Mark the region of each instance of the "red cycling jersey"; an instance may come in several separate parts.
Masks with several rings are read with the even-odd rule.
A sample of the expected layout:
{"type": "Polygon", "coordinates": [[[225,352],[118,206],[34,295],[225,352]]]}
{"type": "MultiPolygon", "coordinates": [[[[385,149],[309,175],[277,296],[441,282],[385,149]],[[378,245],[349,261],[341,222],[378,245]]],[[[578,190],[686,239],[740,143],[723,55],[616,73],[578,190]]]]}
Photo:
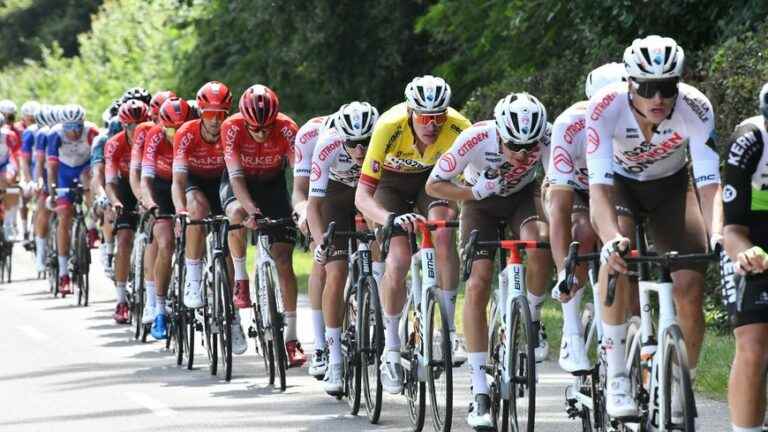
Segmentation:
{"type": "Polygon", "coordinates": [[[104,146],[105,168],[105,180],[109,183],[117,183],[119,176],[128,179],[131,157],[131,147],[126,136],[125,131],[121,131],[108,140],[104,146]]]}
{"type": "Polygon", "coordinates": [[[149,121],[138,124],[134,132],[134,141],[130,155],[130,169],[135,170],[141,170],[146,138],[147,134],[151,128],[155,126],[154,122],[149,121]]]}
{"type": "Polygon", "coordinates": [[[293,165],[294,140],[298,129],[297,124],[289,117],[282,113],[279,113],[273,125],[265,142],[259,143],[254,140],[248,131],[246,122],[241,114],[237,113],[224,121],[221,128],[221,138],[224,144],[224,156],[230,179],[241,176],[254,177],[274,178],[282,172],[286,162],[293,165]]]}
{"type": "Polygon", "coordinates": [[[225,167],[224,152],[221,140],[211,143],[204,140],[201,133],[201,119],[186,122],[179,129],[174,137],[173,150],[173,171],[186,173],[205,178],[220,178],[225,167]]]}
{"type": "Polygon", "coordinates": [[[171,182],[172,178],[173,146],[167,138],[165,132],[165,128],[160,125],[155,125],[146,134],[142,163],[142,176],[154,178],[157,177],[171,182]]]}

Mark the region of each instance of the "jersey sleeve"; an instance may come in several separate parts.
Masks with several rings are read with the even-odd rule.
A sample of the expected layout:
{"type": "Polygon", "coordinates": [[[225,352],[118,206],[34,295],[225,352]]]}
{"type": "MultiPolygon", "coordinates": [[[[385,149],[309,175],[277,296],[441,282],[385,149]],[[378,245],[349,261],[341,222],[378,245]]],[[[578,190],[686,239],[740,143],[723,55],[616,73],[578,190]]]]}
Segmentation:
{"type": "Polygon", "coordinates": [[[281,130],[282,137],[285,141],[286,146],[285,151],[285,159],[288,163],[288,164],[292,169],[294,167],[295,153],[295,141],[297,134],[298,130],[298,126],[292,119],[288,119],[285,124],[281,130]]]}
{"type": "Polygon", "coordinates": [[[751,124],[741,124],[734,132],[729,149],[728,158],[724,169],[725,183],[723,191],[723,202],[725,221],[725,225],[739,225],[748,226],[750,222],[750,211],[752,204],[752,194],[751,179],[763,153],[764,144],[762,134],[756,126],[751,124]]]}
{"type": "Polygon", "coordinates": [[[541,147],[541,166],[543,171],[543,175],[547,175],[549,171],[549,164],[552,145],[551,145],[553,125],[549,122],[547,122],[545,134],[542,138],[540,142],[541,147]]]}
{"type": "Polygon", "coordinates": [[[626,103],[615,89],[610,88],[598,93],[589,101],[586,114],[586,158],[590,185],[597,184],[613,185],[613,132],[619,112],[620,103],[626,103]]]}
{"type": "Polygon", "coordinates": [[[174,136],[173,149],[173,159],[172,170],[173,172],[188,173],[189,153],[189,148],[195,137],[193,133],[186,127],[182,126],[182,129],[174,136]]]}
{"type": "Polygon", "coordinates": [[[30,157],[35,147],[35,131],[26,128],[22,135],[22,144],[21,151],[22,155],[26,157],[30,157]]]}
{"type": "Polygon", "coordinates": [[[107,139],[106,135],[101,135],[97,136],[92,147],[91,155],[90,160],[91,165],[95,165],[97,164],[104,163],[104,146],[107,139]]]}
{"type": "Polygon", "coordinates": [[[119,157],[117,154],[119,143],[117,139],[113,137],[106,142],[104,146],[105,174],[105,181],[108,183],[117,183],[119,170],[119,157]]]}
{"type": "Polygon", "coordinates": [[[153,128],[147,135],[145,141],[145,146],[142,159],[141,160],[141,176],[143,177],[154,178],[156,174],[156,167],[159,147],[164,138],[164,131],[160,128],[153,128]]]}
{"type": "Polygon", "coordinates": [[[38,132],[35,136],[35,144],[34,151],[36,155],[44,155],[46,151],[48,135],[44,132],[38,132]]]}
{"type": "Polygon", "coordinates": [[[222,124],[220,137],[223,141],[224,157],[229,177],[232,178],[240,177],[244,176],[244,173],[240,156],[239,130],[239,126],[233,122],[226,121],[222,124]]]}
{"type": "Polygon", "coordinates": [[[330,176],[330,170],[340,151],[342,151],[343,143],[339,137],[334,134],[324,133],[318,138],[312,157],[309,193],[310,197],[325,197],[330,176]]]}
{"type": "Polygon", "coordinates": [[[48,162],[59,162],[59,148],[61,145],[61,138],[59,133],[54,132],[48,135],[46,145],[46,154],[48,162]]]}
{"type": "Polygon", "coordinates": [[[479,128],[471,127],[462,131],[451,146],[440,158],[433,168],[430,174],[430,179],[434,181],[450,181],[459,176],[464,170],[464,169],[481,149],[481,143],[489,138],[489,131],[485,128],[479,128]]]}
{"type": "Polygon", "coordinates": [[[363,162],[361,174],[359,182],[371,189],[375,190],[381,178],[386,152],[390,141],[395,133],[397,126],[387,122],[383,122],[379,121],[374,127],[369,147],[367,151],[363,162]]]}
{"type": "Polygon", "coordinates": [[[715,123],[713,109],[709,100],[701,92],[696,91],[691,95],[684,95],[683,99],[690,109],[688,113],[688,124],[694,126],[689,128],[689,148],[695,184],[698,188],[710,184],[716,184],[720,183],[719,164],[719,156],[716,149],[715,123]]]}
{"type": "Polygon", "coordinates": [[[569,129],[574,130],[579,127],[579,121],[583,129],[585,120],[582,118],[575,118],[562,115],[555,120],[552,129],[552,133],[548,161],[547,176],[551,185],[573,188],[577,184],[575,176],[576,174],[574,158],[575,138],[576,134],[568,133],[569,129]]]}
{"type": "Polygon", "coordinates": [[[294,177],[309,177],[311,168],[312,160],[315,144],[319,138],[317,136],[319,132],[317,119],[312,119],[301,127],[297,133],[297,137],[294,144],[294,156],[293,173],[294,177]]]}

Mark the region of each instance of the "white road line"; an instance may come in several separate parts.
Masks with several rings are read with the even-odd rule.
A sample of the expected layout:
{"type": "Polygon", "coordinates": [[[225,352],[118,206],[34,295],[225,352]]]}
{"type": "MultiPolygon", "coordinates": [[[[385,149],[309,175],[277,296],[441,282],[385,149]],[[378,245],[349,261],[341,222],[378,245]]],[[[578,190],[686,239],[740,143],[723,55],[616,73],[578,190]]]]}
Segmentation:
{"type": "Polygon", "coordinates": [[[143,393],[135,392],[126,392],[125,395],[130,399],[136,403],[151,411],[156,415],[160,417],[170,417],[176,414],[174,411],[161,402],[143,393]]]}
{"type": "Polygon", "coordinates": [[[28,336],[38,341],[43,341],[49,338],[48,336],[35,328],[30,326],[25,325],[21,325],[16,327],[28,336]]]}

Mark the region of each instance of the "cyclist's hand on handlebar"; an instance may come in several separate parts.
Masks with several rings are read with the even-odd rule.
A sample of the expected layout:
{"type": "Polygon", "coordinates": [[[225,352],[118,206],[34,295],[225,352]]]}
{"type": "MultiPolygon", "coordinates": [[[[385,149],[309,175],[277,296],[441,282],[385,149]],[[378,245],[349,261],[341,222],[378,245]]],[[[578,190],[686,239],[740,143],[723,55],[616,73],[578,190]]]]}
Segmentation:
{"type": "Polygon", "coordinates": [[[249,215],[243,220],[242,225],[250,229],[254,230],[258,228],[258,220],[263,218],[263,215],[259,213],[255,213],[249,215]]]}
{"type": "Polygon", "coordinates": [[[617,273],[626,274],[628,270],[626,262],[622,257],[622,253],[625,253],[629,248],[630,243],[629,239],[618,234],[616,237],[603,245],[601,252],[600,260],[602,265],[608,265],[611,271],[617,273]]]}
{"type": "MultiPolygon", "coordinates": [[[[177,237],[181,237],[181,229],[182,225],[179,219],[176,219],[174,226],[174,230],[175,234],[177,237]]],[[[187,219],[189,218],[189,215],[187,211],[178,211],[176,216],[181,216],[187,219]]]]}
{"type": "Polygon", "coordinates": [[[711,235],[709,244],[710,248],[710,252],[714,253],[717,249],[718,251],[718,245],[722,250],[723,242],[723,237],[721,233],[715,233],[711,235]]]}
{"type": "Polygon", "coordinates": [[[490,179],[483,176],[477,179],[477,183],[472,188],[472,193],[475,199],[479,201],[494,195],[498,195],[501,191],[503,183],[503,176],[499,176],[490,179]]]}
{"type": "Polygon", "coordinates": [[[762,273],[768,269],[768,254],[763,249],[758,246],[754,246],[742,252],[737,255],[736,270],[739,274],[745,275],[749,273],[762,273]]]}
{"type": "Polygon", "coordinates": [[[556,300],[562,303],[566,303],[574,297],[576,292],[579,288],[579,282],[576,276],[573,275],[572,285],[568,289],[566,293],[560,288],[566,284],[566,271],[562,269],[558,274],[557,282],[552,289],[551,293],[551,297],[556,300]]]}
{"type": "Polygon", "coordinates": [[[394,224],[397,225],[404,230],[408,232],[415,232],[417,229],[417,221],[427,221],[424,217],[418,214],[414,213],[406,213],[396,216],[394,219],[394,224]]]}

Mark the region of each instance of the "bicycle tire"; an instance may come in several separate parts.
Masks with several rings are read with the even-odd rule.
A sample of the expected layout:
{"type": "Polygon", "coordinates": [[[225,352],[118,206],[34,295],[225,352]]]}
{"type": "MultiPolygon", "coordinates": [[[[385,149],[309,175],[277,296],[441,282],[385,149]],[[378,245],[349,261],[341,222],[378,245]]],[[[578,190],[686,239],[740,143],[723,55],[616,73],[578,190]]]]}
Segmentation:
{"type": "Polygon", "coordinates": [[[215,326],[214,318],[214,312],[216,301],[213,286],[212,277],[206,266],[204,260],[203,265],[204,270],[201,282],[204,296],[203,317],[203,321],[204,341],[209,362],[209,371],[212,376],[217,375],[218,369],[218,337],[214,330],[215,326]]]}
{"type": "Polygon", "coordinates": [[[361,403],[361,370],[359,346],[357,337],[358,333],[356,328],[359,321],[358,317],[359,313],[357,297],[357,289],[353,288],[348,291],[345,301],[345,311],[342,324],[342,339],[341,343],[343,360],[343,377],[344,389],[343,393],[346,397],[349,406],[351,415],[356,415],[359,411],[361,403]]]}
{"type": "Polygon", "coordinates": [[[217,321],[219,325],[220,334],[219,332],[220,351],[222,356],[221,360],[224,367],[224,378],[228,383],[231,379],[232,373],[232,337],[231,335],[234,309],[229,282],[228,273],[225,259],[223,255],[214,257],[214,273],[215,289],[218,294],[218,308],[217,321]]]}
{"type": "Polygon", "coordinates": [[[148,246],[143,239],[139,239],[134,246],[135,256],[133,274],[134,302],[134,307],[135,331],[134,338],[137,339],[141,338],[142,342],[146,342],[144,327],[145,325],[142,320],[145,304],[144,261],[144,248],[148,246]]]}
{"type": "Polygon", "coordinates": [[[74,287],[77,291],[77,306],[84,306],[84,282],[83,277],[85,269],[82,267],[84,256],[81,249],[83,245],[83,240],[80,235],[85,236],[85,232],[79,220],[75,219],[73,244],[70,250],[74,252],[71,254],[74,258],[73,275],[72,282],[74,287]]]}
{"type": "Polygon", "coordinates": [[[442,302],[440,288],[432,288],[427,292],[426,342],[425,340],[426,356],[430,360],[427,371],[427,381],[432,411],[432,424],[435,432],[446,432],[451,431],[453,403],[453,388],[452,373],[453,369],[452,346],[450,335],[450,329],[446,311],[442,302]],[[442,376],[445,380],[444,388],[444,395],[438,393],[439,385],[435,385],[442,376]],[[436,331],[440,332],[439,339],[436,331]],[[436,355],[436,348],[439,350],[436,355]]]}
{"type": "Polygon", "coordinates": [[[256,292],[255,297],[256,301],[252,303],[253,317],[253,321],[252,335],[256,340],[256,349],[262,358],[264,365],[264,371],[267,376],[269,386],[274,385],[275,374],[274,367],[274,357],[271,350],[272,350],[270,343],[267,339],[266,331],[263,324],[263,313],[258,290],[260,285],[257,278],[255,281],[256,292]]]}
{"type": "Polygon", "coordinates": [[[490,408],[491,416],[495,425],[494,430],[499,431],[506,432],[508,423],[509,409],[508,404],[504,401],[502,393],[502,375],[501,366],[503,361],[504,341],[501,321],[497,319],[495,306],[492,302],[489,315],[488,324],[490,328],[489,335],[489,365],[490,371],[493,378],[489,388],[490,408]]]}
{"type": "Polygon", "coordinates": [[[284,323],[282,314],[279,313],[275,294],[274,273],[272,267],[268,265],[265,271],[267,278],[264,282],[267,290],[267,296],[270,319],[270,330],[272,334],[272,351],[274,354],[274,361],[275,367],[279,380],[279,387],[281,391],[285,391],[286,387],[287,354],[285,349],[285,345],[283,333],[284,323]]]}
{"type": "Polygon", "coordinates": [[[82,283],[83,297],[83,306],[87,307],[89,303],[90,277],[89,279],[91,258],[90,253],[90,248],[86,238],[82,244],[82,248],[80,250],[81,255],[80,258],[80,272],[83,278],[82,283]]]}
{"type": "Polygon", "coordinates": [[[696,413],[695,402],[690,374],[687,352],[680,327],[676,324],[672,324],[665,331],[665,344],[663,353],[664,375],[664,382],[668,384],[663,388],[666,417],[663,421],[667,425],[667,430],[679,430],[685,432],[694,432],[696,413]],[[671,406],[672,400],[672,385],[676,368],[679,389],[678,396],[683,398],[681,405],[683,410],[682,423],[673,422],[671,406]]]}
{"type": "Polygon", "coordinates": [[[509,426],[511,430],[516,432],[521,431],[533,432],[535,423],[536,381],[536,364],[533,344],[536,340],[537,335],[533,326],[528,302],[525,297],[520,296],[513,299],[511,315],[509,320],[512,325],[506,334],[507,344],[512,350],[507,367],[514,374],[511,383],[509,405],[509,426]],[[526,415],[518,415],[518,398],[527,400],[526,412],[528,419],[523,419],[526,415]]]}
{"type": "MultiPolygon", "coordinates": [[[[583,308],[580,321],[583,329],[582,335],[585,342],[589,344],[586,347],[588,357],[599,354],[596,338],[596,333],[590,340],[590,332],[594,316],[593,304],[589,303],[583,308]]],[[[578,376],[577,380],[578,386],[576,391],[585,394],[593,399],[593,408],[598,408],[599,402],[594,400],[598,395],[593,385],[600,381],[596,374],[596,367],[593,367],[590,373],[578,376]]],[[[599,431],[597,420],[597,409],[591,410],[587,405],[581,405],[578,415],[581,419],[582,431],[585,432],[599,431]],[[595,426],[593,430],[593,423],[595,426]]],[[[590,361],[594,360],[593,356],[590,361]]]]}
{"type": "Polygon", "coordinates": [[[363,291],[359,316],[360,323],[358,327],[360,334],[358,339],[362,344],[360,348],[361,356],[360,361],[366,370],[362,377],[362,388],[368,419],[371,424],[377,424],[381,413],[383,394],[383,388],[380,373],[381,356],[384,350],[384,334],[382,310],[379,304],[378,291],[375,281],[371,276],[361,280],[360,289],[363,291]]]}
{"type": "Polygon", "coordinates": [[[180,320],[179,325],[182,329],[185,365],[188,370],[192,370],[194,366],[194,357],[196,325],[196,318],[194,310],[186,307],[183,302],[183,296],[185,276],[184,250],[180,250],[174,263],[174,277],[175,285],[174,290],[176,299],[179,306],[180,320]]]}
{"type": "Polygon", "coordinates": [[[187,336],[186,335],[187,325],[185,320],[185,316],[182,304],[175,292],[176,287],[172,287],[171,294],[172,305],[171,324],[170,328],[173,329],[174,344],[176,352],[176,360],[177,366],[182,366],[185,362],[187,336]]]}
{"type": "Polygon", "coordinates": [[[418,356],[422,351],[423,342],[420,325],[415,319],[416,314],[413,303],[409,300],[408,312],[404,314],[405,326],[408,332],[408,337],[406,357],[410,364],[409,369],[404,371],[404,392],[407,400],[409,420],[412,426],[412,431],[419,432],[423,429],[425,419],[426,403],[426,383],[418,380],[418,356]],[[413,329],[408,325],[413,324],[413,329]]]}
{"type": "Polygon", "coordinates": [[[12,270],[13,264],[12,255],[14,243],[9,241],[8,246],[8,253],[6,265],[7,275],[7,282],[10,283],[12,282],[12,270]]]}

